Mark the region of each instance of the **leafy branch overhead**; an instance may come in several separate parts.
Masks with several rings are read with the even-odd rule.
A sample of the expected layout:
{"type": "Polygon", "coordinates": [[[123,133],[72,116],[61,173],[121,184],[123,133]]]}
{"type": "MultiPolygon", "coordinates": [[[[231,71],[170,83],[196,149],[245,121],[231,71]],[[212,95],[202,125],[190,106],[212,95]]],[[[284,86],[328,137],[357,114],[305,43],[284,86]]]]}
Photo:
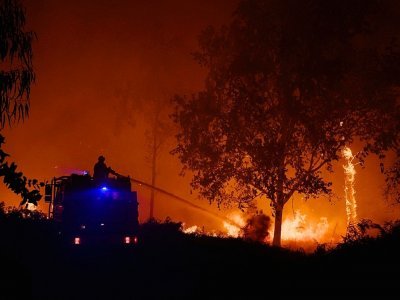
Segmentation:
{"type": "Polygon", "coordinates": [[[0,0],[0,62],[1,66],[0,73],[0,128],[4,128],[6,121],[10,126],[14,121],[18,121],[28,115],[29,109],[29,103],[30,87],[35,79],[32,63],[32,42],[36,37],[34,32],[24,31],[25,21],[25,12],[19,1],[13,0],[0,0]]]}
{"type": "MultiPolygon", "coordinates": [[[[36,37],[34,32],[23,30],[26,22],[24,9],[18,0],[0,0],[0,130],[6,126],[22,120],[28,116],[30,106],[29,104],[30,88],[35,78],[32,63],[32,42],[36,37]]],[[[1,147],[4,142],[4,137],[0,135],[0,176],[8,188],[23,198],[21,204],[32,203],[36,205],[41,198],[39,190],[40,185],[37,180],[30,180],[25,177],[22,172],[17,171],[17,166],[14,162],[8,163],[5,158],[9,155],[2,150],[1,147]]]]}
{"type": "Polygon", "coordinates": [[[30,203],[37,205],[37,203],[42,197],[39,190],[45,184],[35,179],[31,180],[25,177],[22,172],[17,172],[17,165],[13,162],[10,163],[6,162],[6,159],[9,155],[2,150],[1,147],[4,142],[4,137],[0,135],[0,178],[3,177],[3,181],[6,186],[12,191],[16,194],[21,196],[22,200],[21,205],[25,204],[30,203]]]}

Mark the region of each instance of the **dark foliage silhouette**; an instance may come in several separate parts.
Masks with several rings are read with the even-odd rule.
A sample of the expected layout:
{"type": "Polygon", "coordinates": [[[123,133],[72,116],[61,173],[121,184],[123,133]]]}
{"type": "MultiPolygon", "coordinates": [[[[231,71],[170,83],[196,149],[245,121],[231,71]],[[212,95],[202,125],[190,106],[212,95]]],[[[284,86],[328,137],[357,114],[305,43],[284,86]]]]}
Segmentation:
{"type": "MultiPolygon", "coordinates": [[[[35,38],[35,32],[25,31],[24,27],[26,22],[24,9],[18,0],[1,0],[0,3],[0,132],[6,124],[10,125],[23,119],[28,116],[30,104],[29,102],[30,88],[35,79],[32,63],[32,42],[35,38]]],[[[39,182],[35,179],[29,180],[24,176],[22,172],[17,171],[17,166],[14,162],[8,163],[5,157],[10,156],[1,149],[5,139],[0,133],[0,177],[8,188],[22,197],[21,205],[29,203],[36,205],[41,198],[39,190],[39,182]]]]}
{"type": "Polygon", "coordinates": [[[32,42],[35,38],[35,32],[25,31],[24,28],[26,22],[24,9],[18,0],[0,0],[0,60],[1,64],[0,75],[0,128],[3,128],[6,122],[10,124],[27,116],[29,111],[29,98],[31,85],[34,81],[35,77],[32,64],[32,42]]]}
{"type": "Polygon", "coordinates": [[[39,181],[35,179],[32,180],[25,177],[22,172],[17,171],[17,166],[14,162],[8,163],[5,158],[9,155],[2,150],[2,146],[4,142],[4,137],[0,135],[0,178],[2,178],[5,185],[12,191],[16,194],[21,196],[22,200],[20,205],[24,205],[30,203],[37,205],[37,203],[42,197],[40,193],[40,187],[44,186],[44,183],[39,181]]]}

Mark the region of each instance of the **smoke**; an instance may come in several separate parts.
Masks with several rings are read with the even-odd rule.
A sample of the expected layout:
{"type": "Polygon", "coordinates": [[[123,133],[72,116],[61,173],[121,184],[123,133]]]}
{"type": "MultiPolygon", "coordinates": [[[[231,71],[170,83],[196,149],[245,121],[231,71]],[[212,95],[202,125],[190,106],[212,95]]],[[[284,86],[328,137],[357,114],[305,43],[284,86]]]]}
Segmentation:
{"type": "MultiPolygon", "coordinates": [[[[5,149],[18,164],[27,176],[44,180],[84,170],[91,172],[99,154],[105,155],[110,166],[118,172],[151,183],[151,168],[146,158],[148,154],[146,132],[150,127],[149,116],[159,103],[168,107],[169,94],[180,93],[189,94],[203,88],[205,71],[193,59],[190,53],[196,50],[198,33],[209,25],[218,26],[227,23],[236,5],[236,0],[213,1],[209,0],[122,1],[77,1],[25,0],[27,15],[28,29],[36,32],[39,38],[34,44],[34,64],[37,80],[31,91],[31,109],[29,118],[24,122],[2,132],[6,137],[5,149]]],[[[378,159],[367,158],[367,168],[358,170],[357,179],[358,219],[368,218],[380,223],[399,216],[399,211],[383,202],[380,192],[384,179],[380,174],[378,159]]],[[[331,181],[339,200],[332,202],[322,199],[292,202],[292,210],[285,208],[286,217],[293,210],[299,210],[308,216],[307,223],[318,223],[321,216],[326,217],[332,225],[338,224],[334,235],[345,233],[346,219],[343,189],[344,176],[341,163],[337,163],[334,173],[323,174],[331,181]]],[[[189,176],[183,178],[178,175],[181,169],[180,161],[169,155],[169,149],[167,144],[158,158],[156,186],[222,215],[228,214],[200,199],[190,192],[189,176]]],[[[211,229],[221,228],[220,220],[157,192],[155,203],[155,218],[162,219],[169,215],[172,219],[211,229]]],[[[267,231],[262,228],[271,226],[265,217],[254,215],[248,220],[247,237],[258,240],[269,237],[267,231]]],[[[149,189],[135,184],[132,188],[138,191],[141,223],[149,218],[149,189]]],[[[7,205],[18,205],[20,200],[0,185],[0,200],[6,201],[7,205]]],[[[259,207],[269,216],[269,202],[264,200],[259,207]]],[[[48,210],[47,204],[40,200],[39,209],[48,210]]],[[[355,153],[359,150],[351,144],[355,153]]]]}
{"type": "Polygon", "coordinates": [[[251,216],[246,222],[246,225],[242,228],[243,234],[243,238],[246,239],[259,242],[264,242],[267,238],[269,234],[269,230],[271,225],[271,221],[270,217],[264,214],[261,209],[261,211],[257,211],[255,215],[251,216]]]}

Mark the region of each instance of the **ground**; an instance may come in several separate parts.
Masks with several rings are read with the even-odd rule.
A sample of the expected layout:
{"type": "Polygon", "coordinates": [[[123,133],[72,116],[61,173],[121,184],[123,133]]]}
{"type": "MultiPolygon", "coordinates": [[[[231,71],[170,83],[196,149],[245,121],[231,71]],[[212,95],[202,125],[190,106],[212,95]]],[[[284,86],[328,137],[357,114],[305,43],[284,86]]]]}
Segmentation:
{"type": "Polygon", "coordinates": [[[322,249],[311,255],[268,246],[236,239],[227,239],[190,235],[186,235],[177,230],[174,224],[154,224],[142,229],[139,245],[132,247],[117,245],[78,246],[61,244],[46,226],[33,232],[19,228],[21,235],[2,232],[3,238],[0,251],[3,259],[1,290],[4,296],[0,299],[204,299],[269,298],[288,299],[301,296],[325,298],[337,298],[351,294],[383,297],[392,293],[398,294],[400,235],[395,232],[378,240],[374,239],[346,244],[329,253],[322,249]]]}

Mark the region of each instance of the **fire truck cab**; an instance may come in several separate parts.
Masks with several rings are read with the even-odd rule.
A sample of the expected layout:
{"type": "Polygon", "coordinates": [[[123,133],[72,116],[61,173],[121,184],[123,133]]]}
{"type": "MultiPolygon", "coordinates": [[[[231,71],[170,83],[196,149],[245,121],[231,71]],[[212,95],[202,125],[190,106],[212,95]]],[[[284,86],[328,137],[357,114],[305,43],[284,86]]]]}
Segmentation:
{"type": "Polygon", "coordinates": [[[129,177],[125,177],[119,176],[100,181],[96,181],[88,174],[84,175],[72,174],[73,175],[54,178],[51,183],[46,185],[45,197],[45,201],[50,203],[49,212],[50,218],[53,218],[59,229],[59,232],[63,240],[75,245],[95,244],[99,243],[110,244],[136,244],[138,241],[138,210],[137,191],[131,191],[131,182],[129,177]]]}

